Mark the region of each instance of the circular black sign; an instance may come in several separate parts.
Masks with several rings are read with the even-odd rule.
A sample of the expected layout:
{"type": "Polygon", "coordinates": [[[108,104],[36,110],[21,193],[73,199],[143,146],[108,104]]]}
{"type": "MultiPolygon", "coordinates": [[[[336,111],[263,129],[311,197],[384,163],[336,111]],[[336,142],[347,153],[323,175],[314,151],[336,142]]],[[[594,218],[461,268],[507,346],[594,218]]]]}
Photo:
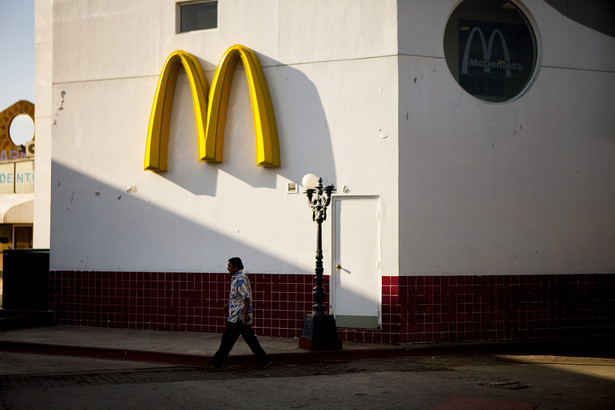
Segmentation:
{"type": "Polygon", "coordinates": [[[531,81],[536,67],[537,55],[536,38],[529,22],[518,6],[511,1],[477,0],[463,0],[451,15],[446,27],[444,39],[444,51],[447,64],[453,76],[465,91],[482,100],[493,102],[503,102],[512,100],[523,92],[531,81]]]}

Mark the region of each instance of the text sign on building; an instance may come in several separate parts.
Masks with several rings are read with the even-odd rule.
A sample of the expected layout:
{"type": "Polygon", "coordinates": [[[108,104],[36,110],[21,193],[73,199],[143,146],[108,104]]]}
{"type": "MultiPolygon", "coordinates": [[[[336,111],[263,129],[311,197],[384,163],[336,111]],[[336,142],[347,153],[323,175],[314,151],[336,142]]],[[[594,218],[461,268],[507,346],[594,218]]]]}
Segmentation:
{"type": "Polygon", "coordinates": [[[25,193],[29,193],[34,192],[34,160],[24,160],[26,161],[0,163],[0,194],[25,193]]]}
{"type": "Polygon", "coordinates": [[[445,31],[444,48],[447,64],[451,72],[461,87],[470,94],[485,101],[500,102],[512,100],[526,90],[534,74],[537,60],[537,48],[535,36],[532,27],[524,13],[513,2],[506,2],[505,7],[498,2],[491,3],[480,0],[464,0],[459,4],[450,17],[445,31]]]}
{"type": "Polygon", "coordinates": [[[518,94],[527,83],[532,73],[533,65],[533,45],[527,42],[528,36],[521,36],[518,31],[522,30],[527,31],[525,26],[498,23],[494,24],[483,22],[460,20],[459,25],[459,62],[460,66],[459,83],[465,90],[474,95],[480,95],[497,99],[503,97],[507,99],[518,94]]]}

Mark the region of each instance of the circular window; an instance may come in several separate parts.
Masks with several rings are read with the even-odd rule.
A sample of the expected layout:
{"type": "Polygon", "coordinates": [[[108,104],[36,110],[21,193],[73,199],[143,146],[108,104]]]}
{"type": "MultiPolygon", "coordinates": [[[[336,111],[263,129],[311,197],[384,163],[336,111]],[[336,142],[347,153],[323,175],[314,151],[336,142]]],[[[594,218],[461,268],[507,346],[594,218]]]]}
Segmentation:
{"type": "Polygon", "coordinates": [[[14,117],[9,127],[9,135],[11,140],[16,146],[23,145],[28,141],[32,140],[34,136],[34,124],[32,119],[29,115],[25,114],[20,114],[14,117]]]}
{"type": "Polygon", "coordinates": [[[463,89],[477,98],[491,102],[502,102],[509,101],[520,95],[527,87],[533,76],[536,67],[537,55],[536,37],[528,20],[516,4],[510,1],[502,0],[464,0],[454,10],[447,24],[444,37],[444,52],[447,64],[453,76],[463,89]]]}

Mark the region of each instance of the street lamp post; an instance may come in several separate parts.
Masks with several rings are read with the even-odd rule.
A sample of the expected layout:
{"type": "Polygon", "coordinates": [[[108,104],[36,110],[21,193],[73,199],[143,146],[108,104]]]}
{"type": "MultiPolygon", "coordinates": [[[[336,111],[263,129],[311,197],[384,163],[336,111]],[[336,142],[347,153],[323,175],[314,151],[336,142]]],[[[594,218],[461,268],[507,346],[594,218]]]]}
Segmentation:
{"type": "Polygon", "coordinates": [[[317,224],[316,260],[315,275],[315,285],[313,289],[314,304],[312,313],[306,316],[299,344],[301,348],[309,350],[341,350],[341,342],[338,335],[334,317],[327,313],[324,305],[325,293],[323,285],[323,275],[322,224],[326,219],[326,211],[331,200],[331,196],[335,189],[334,185],[322,186],[322,179],[312,174],[307,174],[302,181],[313,215],[313,219],[317,224]]]}

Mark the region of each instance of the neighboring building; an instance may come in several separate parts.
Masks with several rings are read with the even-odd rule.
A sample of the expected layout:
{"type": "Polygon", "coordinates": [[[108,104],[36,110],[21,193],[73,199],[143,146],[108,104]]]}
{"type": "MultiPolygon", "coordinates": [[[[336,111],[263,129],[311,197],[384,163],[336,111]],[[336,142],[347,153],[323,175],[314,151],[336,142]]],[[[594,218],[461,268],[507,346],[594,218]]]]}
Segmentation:
{"type": "MultiPolygon", "coordinates": [[[[32,248],[33,242],[33,230],[34,174],[34,138],[25,145],[18,145],[14,143],[11,134],[11,125],[15,119],[21,115],[28,116],[34,121],[34,105],[27,101],[23,100],[15,103],[0,112],[0,250],[26,248],[32,248]]],[[[0,258],[0,271],[3,271],[2,258],[0,258]]]]}
{"type": "Polygon", "coordinates": [[[225,323],[220,310],[228,289],[227,258],[241,255],[254,284],[257,334],[287,337],[299,336],[306,312],[311,312],[316,228],[300,182],[311,171],[337,187],[324,228],[324,250],[329,302],[343,339],[389,343],[491,341],[615,335],[615,121],[611,101],[615,83],[615,37],[601,29],[608,2],[588,2],[581,19],[565,15],[545,1],[423,0],[223,0],[216,2],[55,0],[36,2],[37,143],[34,247],[50,248],[50,301],[58,324],[206,332],[221,332],[225,323]],[[209,94],[200,67],[213,91],[209,94]],[[229,104],[224,133],[224,106],[229,104]]]}
{"type": "MultiPolygon", "coordinates": [[[[34,122],[34,105],[27,101],[21,100],[0,111],[0,253],[7,249],[33,248],[33,236],[34,168],[34,137],[24,145],[14,142],[11,133],[13,121],[20,116],[28,116],[34,122]]],[[[4,258],[0,256],[0,308],[4,303],[3,295],[4,287],[4,258]]]]}

